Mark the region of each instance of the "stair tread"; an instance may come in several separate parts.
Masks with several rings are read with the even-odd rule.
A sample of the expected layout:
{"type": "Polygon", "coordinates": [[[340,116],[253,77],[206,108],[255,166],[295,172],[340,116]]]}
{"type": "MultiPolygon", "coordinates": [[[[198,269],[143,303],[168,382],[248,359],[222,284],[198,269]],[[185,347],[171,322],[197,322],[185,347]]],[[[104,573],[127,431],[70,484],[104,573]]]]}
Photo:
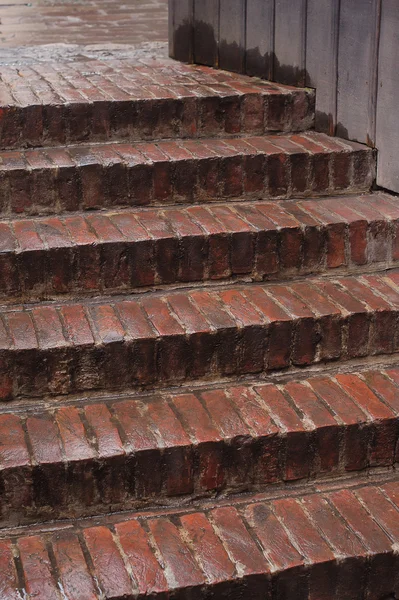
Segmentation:
{"type": "Polygon", "coordinates": [[[65,399],[42,403],[33,400],[2,407],[0,415],[0,475],[6,490],[1,519],[6,523],[21,524],[43,519],[73,517],[136,508],[156,503],[219,494],[261,489],[264,485],[326,477],[334,477],[374,467],[392,467],[397,459],[399,403],[399,367],[394,364],[386,366],[378,362],[363,368],[287,377],[276,382],[258,379],[159,391],[146,394],[125,393],[117,396],[65,399]],[[11,499],[16,480],[21,505],[11,499]],[[83,468],[85,473],[84,479],[78,476],[83,468]]]}
{"type": "Polygon", "coordinates": [[[80,143],[89,139],[98,141],[122,138],[143,139],[158,137],[194,137],[207,135],[238,134],[242,132],[293,131],[312,127],[314,119],[314,90],[303,90],[231,73],[213,71],[206,67],[180,65],[170,60],[148,61],[141,64],[127,59],[122,61],[116,60],[36,64],[28,66],[0,66],[0,105],[2,109],[1,146],[5,148],[80,143]]]}
{"type": "Polygon", "coordinates": [[[86,390],[123,388],[254,373],[278,369],[396,352],[399,344],[397,313],[399,303],[398,270],[329,278],[321,276],[282,283],[243,284],[172,290],[118,297],[114,296],[27,305],[3,306],[1,310],[0,350],[2,357],[0,380],[3,400],[23,396],[78,393],[86,390]]]}
{"type": "Polygon", "coordinates": [[[0,297],[9,302],[22,298],[26,301],[72,294],[117,293],[148,286],[249,277],[256,280],[286,278],[301,275],[329,272],[334,268],[351,273],[366,266],[392,267],[398,262],[397,231],[399,216],[399,204],[396,198],[380,192],[373,194],[273,202],[269,200],[244,201],[203,205],[132,208],[123,210],[109,210],[43,217],[17,218],[0,221],[0,297]]]}
{"type": "Polygon", "coordinates": [[[251,199],[262,197],[285,198],[329,195],[369,191],[374,180],[375,152],[366,146],[310,131],[305,133],[261,136],[246,135],[240,138],[219,138],[167,140],[144,142],[129,142],[4,151],[0,152],[0,175],[2,179],[2,192],[0,196],[0,212],[5,216],[16,214],[42,214],[132,206],[201,203],[240,197],[251,199]]]}
{"type": "Polygon", "coordinates": [[[232,584],[238,593],[258,600],[278,593],[289,598],[289,590],[295,590],[295,598],[320,597],[327,585],[330,597],[341,597],[343,591],[348,597],[388,598],[397,588],[397,558],[394,552],[399,540],[399,482],[396,476],[375,477],[291,488],[284,487],[266,495],[261,494],[228,500],[220,499],[183,508],[99,517],[93,520],[52,523],[50,527],[39,526],[3,533],[0,543],[0,582],[3,595],[7,600],[22,597],[61,598],[60,591],[72,600],[76,598],[130,599],[148,595],[154,598],[163,598],[172,591],[185,597],[212,592],[217,594],[232,584]]]}

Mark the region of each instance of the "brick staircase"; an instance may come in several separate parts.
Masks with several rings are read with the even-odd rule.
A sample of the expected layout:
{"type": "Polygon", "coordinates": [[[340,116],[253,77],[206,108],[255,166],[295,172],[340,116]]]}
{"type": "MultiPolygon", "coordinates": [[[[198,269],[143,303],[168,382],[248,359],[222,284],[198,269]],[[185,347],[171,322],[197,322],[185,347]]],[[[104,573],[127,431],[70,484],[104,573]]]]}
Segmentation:
{"type": "Polygon", "coordinates": [[[0,68],[0,391],[0,600],[218,600],[393,600],[399,597],[399,480],[395,471],[399,447],[399,202],[387,193],[373,190],[376,156],[370,148],[313,132],[314,93],[229,73],[162,60],[109,60],[0,68]]]}

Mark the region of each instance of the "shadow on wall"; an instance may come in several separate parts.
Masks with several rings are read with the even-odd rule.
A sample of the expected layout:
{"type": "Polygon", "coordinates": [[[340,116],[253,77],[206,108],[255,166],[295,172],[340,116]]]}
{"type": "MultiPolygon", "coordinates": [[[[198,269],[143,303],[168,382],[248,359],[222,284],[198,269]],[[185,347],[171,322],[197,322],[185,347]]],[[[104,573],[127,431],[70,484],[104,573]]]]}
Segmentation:
{"type": "MultiPolygon", "coordinates": [[[[313,87],[309,73],[304,69],[290,65],[281,64],[275,53],[261,53],[258,47],[245,50],[235,42],[230,43],[225,40],[218,41],[213,26],[200,20],[193,25],[186,20],[174,33],[173,42],[172,57],[183,62],[201,64],[258,77],[283,84],[288,85],[306,87],[313,87]]],[[[317,130],[332,135],[336,135],[345,139],[349,138],[348,130],[340,123],[335,124],[335,120],[333,115],[318,110],[316,105],[315,125],[317,130]]],[[[371,139],[369,145],[373,145],[371,139]]]]}

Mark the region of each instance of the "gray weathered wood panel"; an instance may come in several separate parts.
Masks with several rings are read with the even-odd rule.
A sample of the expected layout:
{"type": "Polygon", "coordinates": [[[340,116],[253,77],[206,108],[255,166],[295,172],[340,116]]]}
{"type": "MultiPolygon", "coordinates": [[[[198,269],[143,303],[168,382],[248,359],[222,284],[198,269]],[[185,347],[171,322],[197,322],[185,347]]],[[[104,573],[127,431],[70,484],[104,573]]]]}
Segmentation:
{"type": "Polygon", "coordinates": [[[397,104],[399,93],[399,0],[169,0],[170,14],[170,55],[185,62],[193,61],[257,76],[292,85],[305,85],[316,88],[316,129],[371,145],[376,145],[379,152],[377,184],[399,193],[399,122],[397,104]]]}
{"type": "Polygon", "coordinates": [[[230,70],[238,72],[244,72],[245,60],[245,42],[246,0],[220,0],[220,18],[219,59],[219,64],[222,69],[230,70]]]}
{"type": "Polygon", "coordinates": [[[194,0],[169,0],[169,53],[171,57],[184,62],[193,62],[193,24],[194,0]]]}
{"type": "Polygon", "coordinates": [[[218,49],[219,27],[219,0],[201,0],[201,2],[196,2],[194,8],[194,62],[211,66],[218,64],[218,49]]]}
{"type": "Polygon", "coordinates": [[[273,78],[274,29],[274,0],[247,0],[246,31],[246,72],[251,75],[257,75],[269,80],[273,78]]]}
{"type": "Polygon", "coordinates": [[[378,46],[379,18],[379,10],[380,0],[341,0],[338,64],[337,130],[337,134],[360,142],[372,144],[375,140],[376,72],[378,46]]]}
{"type": "Polygon", "coordinates": [[[334,135],[335,130],[337,107],[337,78],[340,0],[308,0],[307,13],[306,54],[306,86],[317,88],[316,103],[316,126],[318,130],[334,135]]]}
{"type": "Polygon", "coordinates": [[[304,85],[305,81],[305,45],[306,23],[306,0],[275,0],[275,53],[274,76],[275,80],[284,83],[294,85],[304,85]]]}
{"type": "Polygon", "coordinates": [[[377,130],[376,143],[378,150],[378,160],[377,183],[384,187],[399,193],[399,111],[398,107],[399,87],[399,13],[398,0],[382,0],[381,31],[379,58],[379,69],[377,107],[377,130]]]}

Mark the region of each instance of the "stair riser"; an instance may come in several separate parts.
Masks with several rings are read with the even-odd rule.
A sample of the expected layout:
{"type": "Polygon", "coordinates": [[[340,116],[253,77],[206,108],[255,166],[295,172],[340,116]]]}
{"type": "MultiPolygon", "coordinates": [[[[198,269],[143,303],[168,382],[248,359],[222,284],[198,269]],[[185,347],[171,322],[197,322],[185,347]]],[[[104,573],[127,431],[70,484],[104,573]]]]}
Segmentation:
{"type": "Polygon", "coordinates": [[[304,366],[326,361],[393,353],[399,350],[399,294],[390,288],[388,293],[394,297],[390,302],[376,295],[366,301],[374,304],[372,309],[353,298],[359,291],[348,277],[348,285],[354,296],[344,293],[339,285],[326,283],[330,297],[339,304],[334,303],[319,290],[300,282],[292,285],[287,298],[285,286],[268,286],[268,295],[259,290],[248,288],[244,295],[226,290],[217,295],[205,291],[161,298],[146,297],[143,301],[90,306],[87,315],[83,306],[46,307],[6,314],[1,336],[1,396],[3,400],[27,396],[77,393],[92,390],[119,390],[133,387],[175,383],[206,378],[263,372],[293,366],[304,366]],[[276,304],[276,300],[284,306],[293,307],[283,310],[276,304]],[[297,298],[295,290],[302,292],[297,298]],[[143,308],[148,312],[145,318],[143,308]]]}
{"type": "MultiPolygon", "coordinates": [[[[137,149],[144,150],[138,145],[135,150],[136,156],[131,164],[121,162],[121,158],[114,151],[116,146],[101,147],[101,152],[110,153],[113,164],[103,165],[95,155],[95,147],[80,160],[76,154],[74,163],[69,156],[68,163],[53,164],[45,157],[38,158],[43,164],[42,168],[26,168],[25,158],[29,159],[29,153],[13,155],[8,166],[3,161],[3,169],[0,174],[0,210],[2,215],[23,214],[48,214],[101,208],[207,202],[235,198],[251,199],[260,197],[283,198],[301,197],[363,191],[368,191],[373,183],[375,174],[375,161],[373,151],[366,149],[358,149],[354,151],[326,151],[313,155],[304,151],[290,154],[274,149],[269,153],[253,150],[253,154],[245,155],[234,150],[223,148],[231,156],[222,156],[205,149],[209,158],[187,158],[187,152],[176,146],[172,151],[177,153],[174,160],[165,156],[154,162],[137,156],[137,149]],[[178,153],[186,159],[175,159],[178,153]]],[[[49,157],[53,150],[46,150],[49,157]]]]}
{"type": "MultiPolygon", "coordinates": [[[[351,271],[370,265],[393,267],[399,259],[399,210],[397,220],[376,216],[367,220],[351,209],[351,199],[343,199],[340,206],[345,208],[349,222],[327,214],[323,222],[314,220],[314,226],[306,225],[306,218],[312,218],[312,210],[323,210],[323,200],[295,205],[299,212],[294,215],[303,222],[295,220],[289,204],[280,204],[278,210],[271,204],[234,205],[233,213],[224,207],[201,209],[179,209],[180,222],[176,224],[176,211],[128,214],[76,217],[71,221],[55,218],[38,222],[15,221],[9,224],[0,223],[0,232],[3,238],[3,251],[0,256],[0,295],[7,301],[14,299],[34,300],[72,293],[124,292],[145,286],[213,280],[225,280],[232,277],[248,276],[255,280],[287,278],[339,268],[351,271]],[[275,222],[270,221],[270,229],[261,228],[269,213],[275,222]],[[204,233],[207,225],[217,233],[204,233]],[[116,226],[122,222],[125,236],[116,226]]],[[[367,205],[369,199],[361,197],[360,202],[367,205]]]]}
{"type": "Polygon", "coordinates": [[[4,582],[4,598],[17,598],[18,589],[38,597],[44,588],[49,599],[74,598],[77,585],[82,597],[132,600],[147,597],[157,600],[202,600],[209,597],[249,597],[255,600],[308,600],[312,598],[348,598],[352,600],[394,598],[398,589],[398,557],[395,553],[393,543],[397,538],[398,487],[396,482],[381,482],[379,486],[364,484],[360,487],[282,496],[267,501],[263,498],[253,498],[251,502],[188,510],[180,510],[166,514],[126,514],[96,523],[66,524],[44,532],[36,531],[21,532],[0,541],[0,561],[4,582]],[[372,532],[371,538],[367,538],[366,531],[372,532]],[[23,580],[19,579],[17,573],[23,573],[23,580]]]}
{"type": "MultiPolygon", "coordinates": [[[[355,376],[349,380],[357,394],[357,402],[345,386],[346,381],[329,377],[284,386],[264,385],[219,388],[157,398],[153,397],[102,404],[65,406],[51,411],[0,415],[1,451],[3,466],[0,472],[1,500],[1,520],[6,525],[18,525],[33,522],[38,519],[67,518],[127,509],[183,497],[193,497],[252,490],[268,484],[336,476],[374,467],[391,467],[399,460],[399,403],[392,400],[392,395],[399,394],[399,388],[388,376],[366,372],[363,377],[355,376]],[[372,384],[376,379],[378,393],[387,401],[383,386],[390,392],[391,406],[377,397],[372,384]],[[386,417],[380,420],[369,417],[370,407],[386,417]],[[158,443],[151,433],[155,426],[162,441],[158,443]],[[77,447],[80,453],[79,459],[75,456],[77,447]]],[[[399,381],[398,369],[391,372],[399,381]]]]}
{"type": "Polygon", "coordinates": [[[299,90],[284,94],[263,95],[254,93],[250,94],[218,96],[205,89],[209,96],[191,97],[167,97],[167,90],[164,98],[126,101],[113,100],[94,102],[77,102],[66,105],[43,105],[3,108],[0,130],[0,148],[5,149],[50,146],[94,142],[121,141],[125,139],[132,141],[162,139],[193,138],[247,134],[261,135],[273,132],[303,131],[312,128],[314,123],[314,92],[299,90]]]}

